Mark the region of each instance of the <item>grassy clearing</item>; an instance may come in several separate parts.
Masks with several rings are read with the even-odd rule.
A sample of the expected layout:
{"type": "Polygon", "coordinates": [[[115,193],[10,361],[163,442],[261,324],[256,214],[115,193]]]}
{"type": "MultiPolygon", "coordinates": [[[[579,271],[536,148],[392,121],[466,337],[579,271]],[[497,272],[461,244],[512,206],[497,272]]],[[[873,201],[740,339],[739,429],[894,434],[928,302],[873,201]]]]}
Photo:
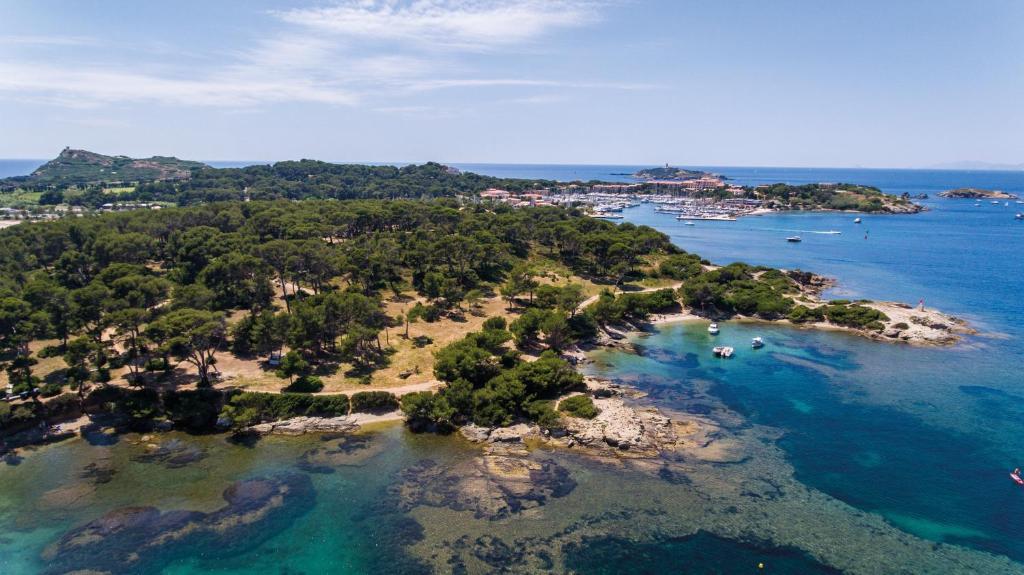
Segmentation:
{"type": "Polygon", "coordinates": [[[39,204],[41,192],[24,190],[19,188],[9,192],[0,193],[0,207],[20,207],[35,206],[39,204]]]}

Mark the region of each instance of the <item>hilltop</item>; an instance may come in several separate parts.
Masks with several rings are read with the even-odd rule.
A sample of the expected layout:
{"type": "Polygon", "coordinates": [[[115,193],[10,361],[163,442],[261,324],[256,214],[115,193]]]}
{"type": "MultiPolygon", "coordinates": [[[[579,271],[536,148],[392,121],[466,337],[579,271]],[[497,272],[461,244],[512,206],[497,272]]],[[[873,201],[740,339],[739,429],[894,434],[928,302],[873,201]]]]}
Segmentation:
{"type": "Polygon", "coordinates": [[[102,182],[133,182],[175,180],[189,179],[193,170],[210,167],[200,162],[183,160],[174,157],[156,156],[148,158],[136,159],[125,156],[109,156],[85,150],[65,148],[57,157],[40,167],[27,177],[8,178],[7,182],[28,185],[90,184],[102,182]]]}

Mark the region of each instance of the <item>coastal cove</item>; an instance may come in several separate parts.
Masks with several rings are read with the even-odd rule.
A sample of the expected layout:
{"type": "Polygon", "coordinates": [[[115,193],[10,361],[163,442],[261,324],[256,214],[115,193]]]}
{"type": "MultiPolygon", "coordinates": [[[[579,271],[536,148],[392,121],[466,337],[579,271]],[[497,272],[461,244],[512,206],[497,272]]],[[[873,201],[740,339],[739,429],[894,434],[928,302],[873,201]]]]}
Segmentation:
{"type": "MultiPolygon", "coordinates": [[[[535,446],[511,464],[503,451],[466,442],[458,435],[415,434],[396,424],[377,424],[353,435],[267,436],[246,444],[222,435],[153,434],[99,435],[39,448],[0,467],[0,566],[5,573],[66,572],[42,559],[60,538],[116,509],[137,505],[207,514],[188,518],[200,526],[237,511],[258,515],[255,534],[224,548],[213,530],[190,540],[195,549],[167,547],[146,553],[146,573],[421,572],[572,569],[581,574],[647,569],[703,572],[730,556],[732,570],[749,570],[762,561],[771,573],[1024,572],[1024,494],[1005,477],[1024,454],[1024,393],[1016,371],[1023,361],[1024,316],[1015,297],[1024,291],[1024,226],[1008,218],[1008,208],[950,199],[929,199],[929,211],[914,215],[866,216],[858,226],[847,213],[778,214],[687,226],[645,205],[624,210],[624,221],[649,225],[669,235],[677,246],[722,265],[735,261],[816,272],[838,280],[826,296],[918,302],[967,319],[983,333],[949,348],[923,348],[882,343],[844,333],[749,321],[722,321],[719,336],[709,336],[706,321],[663,323],[629,337],[637,353],[612,348],[593,351],[583,372],[634,387],[647,395],[630,404],[658,408],[680,422],[693,421],[714,432],[704,450],[687,443],[675,456],[648,461],[588,456],[575,450],[535,446]],[[260,515],[263,498],[229,499],[227,493],[255,491],[251,479],[303,493],[302,504],[285,496],[282,508],[260,515]],[[738,352],[731,361],[710,356],[712,345],[733,345],[738,352]],[[798,231],[805,241],[791,246],[783,238],[798,231]],[[749,349],[754,335],[766,339],[765,349],[749,349]]],[[[993,175],[1001,182],[978,182],[985,173],[949,173],[897,171],[892,180],[872,181],[853,171],[764,175],[769,181],[856,181],[896,193],[975,185],[1024,192],[1024,176],[993,175]]],[[[761,176],[745,168],[713,170],[750,185],[761,176]]],[[[111,542],[111,550],[131,554],[131,538],[111,542]]],[[[528,170],[501,175],[551,178],[528,170]]],[[[112,563],[95,565],[116,572],[134,572],[112,563]]]]}

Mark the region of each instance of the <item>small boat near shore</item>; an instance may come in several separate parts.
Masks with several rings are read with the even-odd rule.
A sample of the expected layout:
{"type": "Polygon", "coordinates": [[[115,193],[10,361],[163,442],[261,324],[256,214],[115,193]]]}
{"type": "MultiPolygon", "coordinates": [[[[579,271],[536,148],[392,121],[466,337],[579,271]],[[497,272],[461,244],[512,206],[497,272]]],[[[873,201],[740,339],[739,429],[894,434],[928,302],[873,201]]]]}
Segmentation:
{"type": "Polygon", "coordinates": [[[751,342],[751,347],[754,349],[758,349],[764,347],[765,344],[762,338],[759,336],[753,338],[751,342]]]}
{"type": "Polygon", "coordinates": [[[799,236],[791,236],[786,238],[786,241],[792,243],[798,243],[802,241],[802,238],[799,236]]]}
{"type": "Polygon", "coordinates": [[[717,335],[719,332],[719,327],[717,323],[711,323],[708,328],[708,330],[709,334],[713,335],[717,335]]]}
{"type": "Polygon", "coordinates": [[[854,221],[855,224],[860,224],[862,223],[862,219],[860,217],[856,217],[854,221]]]}
{"type": "Polygon", "coordinates": [[[717,346],[712,349],[714,355],[717,357],[728,358],[732,357],[734,352],[734,348],[727,346],[717,346]]]}

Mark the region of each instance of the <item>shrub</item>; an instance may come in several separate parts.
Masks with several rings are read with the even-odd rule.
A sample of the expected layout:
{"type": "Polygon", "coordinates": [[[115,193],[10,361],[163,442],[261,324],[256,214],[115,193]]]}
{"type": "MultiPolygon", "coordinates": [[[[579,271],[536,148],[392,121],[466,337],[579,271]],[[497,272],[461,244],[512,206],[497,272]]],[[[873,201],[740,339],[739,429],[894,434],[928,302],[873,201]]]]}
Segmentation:
{"type": "Polygon", "coordinates": [[[315,393],[321,391],[324,386],[321,379],[316,376],[307,375],[298,378],[290,385],[282,391],[294,393],[315,393]]]}
{"type": "Polygon", "coordinates": [[[699,275],[703,270],[701,263],[700,257],[692,254],[675,254],[667,257],[659,263],[658,274],[662,277],[681,280],[685,280],[699,275]]]}
{"type": "Polygon", "coordinates": [[[56,418],[74,415],[80,413],[80,406],[78,398],[75,394],[66,393],[56,397],[45,403],[46,414],[48,418],[56,418]]]}
{"type": "Polygon", "coordinates": [[[223,394],[219,391],[211,389],[200,389],[198,390],[166,391],[163,396],[163,402],[167,417],[177,425],[193,430],[200,431],[212,429],[215,427],[221,405],[224,399],[223,394]]]}
{"type": "Polygon", "coordinates": [[[553,401],[547,400],[536,400],[528,403],[525,407],[526,416],[535,422],[541,427],[545,429],[563,429],[561,417],[553,410],[553,401]]]}
{"type": "Polygon", "coordinates": [[[237,429],[265,421],[276,421],[301,416],[332,417],[347,415],[349,411],[349,399],[345,394],[315,396],[301,393],[278,393],[242,392],[232,396],[220,414],[233,420],[233,426],[237,429]]]}
{"type": "Polygon", "coordinates": [[[366,391],[353,394],[351,398],[351,412],[379,413],[392,411],[399,408],[399,403],[398,399],[394,394],[385,391],[366,391]]]}
{"type": "Polygon", "coordinates": [[[40,393],[44,397],[52,397],[56,396],[60,394],[63,386],[59,383],[48,383],[43,386],[40,393]]]}
{"type": "Polygon", "coordinates": [[[901,330],[904,330],[909,329],[909,325],[907,323],[903,322],[899,322],[895,324],[894,323],[893,328],[901,330]]]}
{"type": "Polygon", "coordinates": [[[401,409],[406,416],[409,424],[414,430],[421,430],[433,426],[447,429],[451,427],[452,421],[456,413],[449,403],[445,395],[426,391],[407,394],[401,398],[401,409]]]}
{"type": "Polygon", "coordinates": [[[575,417],[588,419],[592,419],[598,415],[599,411],[594,404],[592,398],[586,395],[577,395],[562,400],[559,404],[559,410],[567,413],[575,417]]]}
{"type": "Polygon", "coordinates": [[[507,323],[504,317],[498,316],[488,318],[488,319],[483,322],[483,330],[505,330],[507,327],[507,323]]]}

